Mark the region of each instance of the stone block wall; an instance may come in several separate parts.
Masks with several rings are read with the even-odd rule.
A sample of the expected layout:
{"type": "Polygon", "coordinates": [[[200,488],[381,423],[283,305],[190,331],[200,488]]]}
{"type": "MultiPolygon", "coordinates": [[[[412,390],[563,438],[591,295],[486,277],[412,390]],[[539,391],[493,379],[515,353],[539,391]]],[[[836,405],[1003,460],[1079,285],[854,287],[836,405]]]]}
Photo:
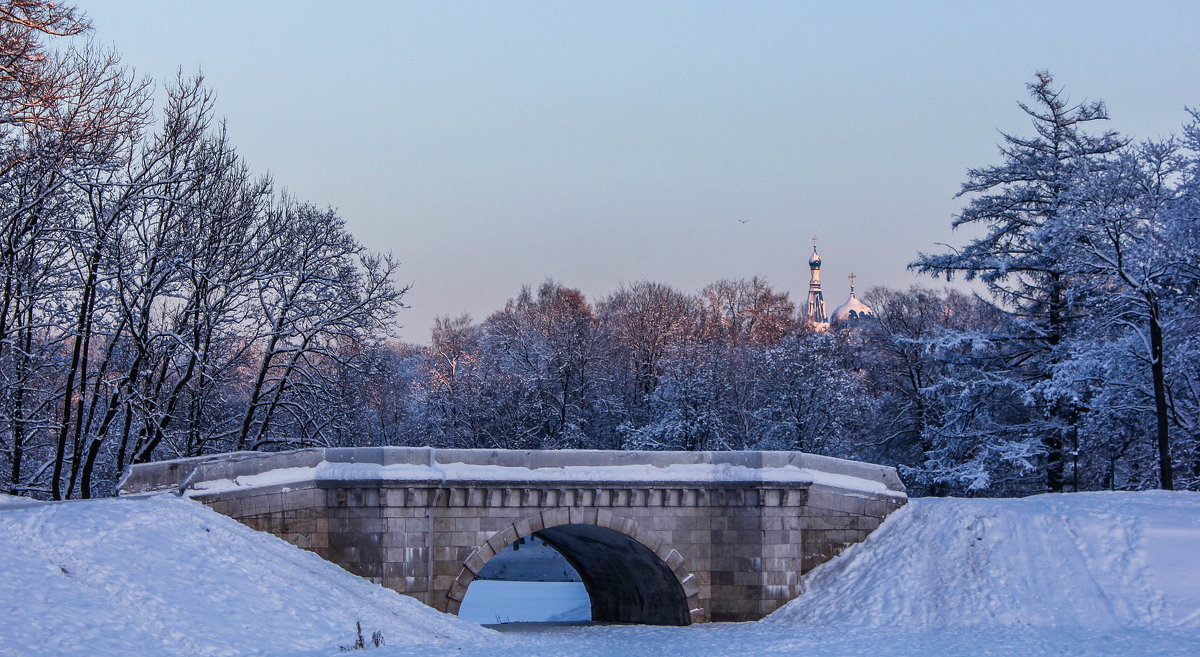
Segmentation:
{"type": "Polygon", "coordinates": [[[852,497],[823,489],[659,487],[635,488],[534,488],[483,484],[445,487],[390,487],[382,481],[366,486],[327,483],[226,492],[196,496],[217,511],[314,552],[353,573],[420,600],[442,611],[455,613],[473,580],[490,558],[521,537],[562,525],[591,525],[611,529],[644,545],[672,570],[686,599],[691,622],[753,620],[764,616],[798,595],[801,575],[871,533],[899,503],[895,500],[852,497]]]}

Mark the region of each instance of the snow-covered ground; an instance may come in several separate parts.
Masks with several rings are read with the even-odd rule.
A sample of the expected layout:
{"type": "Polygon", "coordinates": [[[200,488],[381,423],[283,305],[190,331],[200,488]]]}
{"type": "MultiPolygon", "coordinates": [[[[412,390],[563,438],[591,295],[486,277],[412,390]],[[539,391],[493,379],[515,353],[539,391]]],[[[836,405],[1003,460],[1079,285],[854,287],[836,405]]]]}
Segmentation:
{"type": "Polygon", "coordinates": [[[32,502],[31,499],[0,493],[0,506],[21,504],[22,505],[27,504],[32,502]]]}
{"type": "Polygon", "coordinates": [[[1092,493],[1036,496],[1022,499],[918,499],[897,512],[863,542],[809,575],[804,582],[806,592],[770,617],[767,622],[809,626],[848,625],[915,628],[972,627],[1063,627],[1114,631],[1130,627],[1182,630],[1196,635],[1200,655],[1200,494],[1157,492],[1136,493],[1092,493]]]}
{"type": "Polygon", "coordinates": [[[358,621],[367,637],[380,630],[388,644],[484,644],[493,634],[473,624],[437,612],[412,599],[377,586],[270,535],[251,530],[194,502],[168,495],[52,503],[0,505],[0,656],[152,656],[285,655],[313,649],[325,651],[354,643],[358,621]]]}
{"type": "Polygon", "coordinates": [[[380,628],[388,644],[366,654],[384,657],[415,655],[470,657],[658,655],[772,655],[906,657],[920,655],[1074,655],[1189,656],[1200,654],[1200,494],[1155,492],[1041,496],[1019,500],[913,500],[863,543],[809,574],[805,594],[762,622],[673,627],[565,625],[508,625],[501,634],[441,614],[355,578],[268,535],[255,533],[190,501],[164,497],[51,504],[0,504],[0,655],[225,655],[330,656],[353,640],[353,623],[360,620],[366,634],[380,628]]]}
{"type": "MultiPolygon", "coordinates": [[[[442,644],[422,646],[416,649],[386,647],[365,653],[367,657],[623,657],[757,657],[762,656],[837,657],[1195,657],[1200,640],[1197,636],[1156,630],[1100,632],[1084,628],[1038,629],[1026,628],[952,628],[940,630],[914,630],[883,628],[861,628],[849,632],[844,628],[790,628],[760,623],[699,625],[685,628],[613,626],[506,626],[503,639],[486,648],[470,647],[460,649],[442,644]]],[[[335,657],[338,653],[313,653],[314,657],[335,657]]]]}

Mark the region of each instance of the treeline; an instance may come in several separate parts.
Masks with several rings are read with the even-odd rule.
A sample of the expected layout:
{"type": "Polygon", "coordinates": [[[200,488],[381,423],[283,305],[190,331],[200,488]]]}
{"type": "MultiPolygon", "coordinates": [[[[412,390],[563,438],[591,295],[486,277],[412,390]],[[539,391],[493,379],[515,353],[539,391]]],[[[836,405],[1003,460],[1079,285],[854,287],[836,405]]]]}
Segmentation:
{"type": "MultiPolygon", "coordinates": [[[[1160,487],[1152,375],[1127,338],[1095,343],[1104,356],[1082,350],[1083,333],[1072,357],[1055,364],[1063,373],[1046,376],[1037,370],[1051,365],[1030,352],[1030,327],[1024,319],[978,297],[954,290],[875,288],[862,298],[876,311],[873,318],[821,332],[799,320],[789,298],[757,279],[718,282],[692,296],[649,281],[627,286],[592,305],[576,290],[551,282],[526,290],[484,321],[442,319],[434,329],[431,346],[396,349],[392,371],[402,373],[391,388],[389,420],[381,424],[376,442],[483,448],[576,448],[682,450],[787,449],[898,465],[914,494],[1024,494],[1041,491],[1160,487]],[[1057,423],[1042,396],[1055,386],[1074,392],[1075,427],[1057,423]],[[1047,442],[1062,440],[1057,462],[1047,442]]],[[[1196,388],[1190,386],[1200,352],[1179,350],[1167,376],[1174,406],[1171,453],[1180,465],[1177,487],[1197,488],[1196,388]]]]}
{"type": "Polygon", "coordinates": [[[164,107],[154,112],[150,81],[135,78],[114,55],[85,44],[50,52],[43,43],[48,37],[83,33],[88,25],[69,5],[15,0],[0,8],[0,367],[0,491],[57,498],[111,494],[116,477],[126,465],[155,459],[312,441],[352,414],[341,397],[347,378],[363,371],[394,317],[402,291],[391,282],[392,261],[368,253],[347,231],[335,212],[274,194],[269,178],[252,176],[212,114],[212,99],[199,78],[177,80],[166,87],[164,107]]]}

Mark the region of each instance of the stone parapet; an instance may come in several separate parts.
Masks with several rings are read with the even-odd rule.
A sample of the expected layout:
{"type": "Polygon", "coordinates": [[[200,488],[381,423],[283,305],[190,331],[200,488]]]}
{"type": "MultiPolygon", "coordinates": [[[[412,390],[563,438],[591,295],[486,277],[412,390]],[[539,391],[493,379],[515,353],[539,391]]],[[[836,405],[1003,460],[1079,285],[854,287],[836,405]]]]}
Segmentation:
{"type": "MultiPolygon", "coordinates": [[[[548,473],[568,469],[613,471],[621,483],[641,483],[646,485],[694,483],[698,485],[712,484],[713,478],[700,478],[691,483],[678,477],[659,479],[673,467],[710,466],[722,488],[733,488],[765,483],[753,477],[742,479],[727,468],[740,468],[773,476],[788,469],[801,469],[824,477],[845,482],[866,482],[878,493],[903,497],[906,491],[894,468],[798,452],[775,451],[717,452],[663,452],[592,450],[495,450],[398,447],[367,448],[312,448],[279,453],[243,452],[133,465],[117,487],[124,494],[198,486],[205,482],[237,480],[271,472],[316,480],[335,480],[344,476],[335,466],[322,469],[321,465],[408,466],[430,469],[425,478],[446,478],[445,470],[457,466],[486,466],[511,469],[503,474],[505,483],[512,485],[530,484],[545,485],[545,478],[523,479],[522,473],[548,473]],[[315,469],[314,473],[302,474],[305,469],[315,469]]],[[[594,484],[595,476],[576,480],[557,480],[559,486],[594,484]]],[[[388,481],[411,479],[413,470],[401,470],[399,475],[388,476],[388,481]]],[[[371,476],[354,476],[355,481],[369,481],[371,476]]]]}

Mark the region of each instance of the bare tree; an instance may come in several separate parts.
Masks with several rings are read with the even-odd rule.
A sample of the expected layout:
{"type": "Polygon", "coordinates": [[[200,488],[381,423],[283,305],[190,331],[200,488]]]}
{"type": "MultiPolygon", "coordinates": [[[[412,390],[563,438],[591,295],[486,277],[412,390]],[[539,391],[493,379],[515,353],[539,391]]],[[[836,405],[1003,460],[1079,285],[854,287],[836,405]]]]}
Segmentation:
{"type": "Polygon", "coordinates": [[[386,328],[400,306],[400,300],[407,288],[398,288],[391,279],[396,265],[391,258],[368,253],[345,229],[343,220],[332,210],[321,210],[312,206],[285,201],[269,212],[266,238],[258,249],[269,256],[256,286],[262,346],[235,447],[257,449],[271,444],[270,430],[277,411],[291,403],[289,396],[298,386],[324,386],[320,370],[314,367],[314,356],[342,360],[337,345],[378,334],[386,328]]]}
{"type": "Polygon", "coordinates": [[[43,41],[46,36],[72,36],[85,32],[90,27],[85,16],[69,4],[49,2],[42,0],[7,0],[0,4],[0,108],[0,131],[13,124],[42,124],[51,122],[51,109],[73,93],[69,69],[55,66],[54,59],[47,54],[43,41]]]}
{"type": "Polygon", "coordinates": [[[698,298],[704,320],[704,329],[712,339],[719,339],[732,346],[738,346],[749,343],[764,345],[774,344],[790,333],[796,326],[795,307],[786,293],[776,292],[765,280],[755,277],[748,281],[743,279],[718,281],[707,286],[701,291],[698,298]]]}
{"type": "Polygon", "coordinates": [[[509,300],[504,310],[493,314],[485,324],[488,343],[505,370],[514,374],[529,405],[520,424],[521,441],[529,446],[545,448],[579,446],[589,431],[589,423],[594,419],[597,367],[604,343],[592,308],[580,292],[548,280],[535,293],[526,286],[517,298],[509,300]]]}
{"type": "Polygon", "coordinates": [[[649,397],[655,389],[662,374],[662,361],[671,347],[685,339],[688,333],[696,331],[698,324],[697,306],[694,299],[666,285],[643,281],[620,289],[598,304],[602,330],[612,337],[614,356],[623,360],[613,364],[625,377],[629,382],[624,393],[625,405],[636,411],[632,422],[644,422],[649,397]]]}

